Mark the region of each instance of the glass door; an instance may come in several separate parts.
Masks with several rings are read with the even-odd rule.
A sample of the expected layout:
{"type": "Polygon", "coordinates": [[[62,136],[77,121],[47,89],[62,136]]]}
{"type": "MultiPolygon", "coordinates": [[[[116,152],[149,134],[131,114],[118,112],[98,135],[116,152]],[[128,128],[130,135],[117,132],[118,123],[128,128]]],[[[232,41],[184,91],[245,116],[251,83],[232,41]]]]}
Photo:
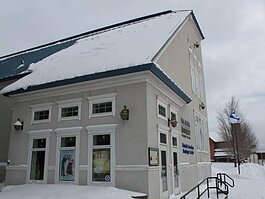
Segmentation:
{"type": "Polygon", "coordinates": [[[179,177],[178,162],[178,156],[177,152],[173,152],[173,190],[175,194],[178,194],[179,192],[179,177]]]}
{"type": "Polygon", "coordinates": [[[171,186],[172,186],[173,195],[174,194],[178,194],[180,193],[179,184],[179,176],[178,159],[178,138],[176,134],[172,132],[171,147],[172,161],[171,165],[172,165],[171,171],[172,181],[173,182],[171,186]]]}
{"type": "Polygon", "coordinates": [[[161,184],[162,198],[168,198],[169,193],[168,190],[168,180],[169,182],[168,175],[168,169],[167,164],[168,166],[167,148],[166,146],[161,146],[161,157],[160,159],[161,163],[160,161],[161,169],[161,184]]]}

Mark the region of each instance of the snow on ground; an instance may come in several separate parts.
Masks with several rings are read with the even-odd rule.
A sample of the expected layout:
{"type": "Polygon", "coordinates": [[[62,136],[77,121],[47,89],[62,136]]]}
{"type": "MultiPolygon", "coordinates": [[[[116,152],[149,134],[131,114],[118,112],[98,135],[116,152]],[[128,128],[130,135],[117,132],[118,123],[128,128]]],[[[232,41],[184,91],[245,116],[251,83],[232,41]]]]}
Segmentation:
{"type": "Polygon", "coordinates": [[[144,194],[123,190],[111,187],[89,186],[67,185],[55,185],[50,184],[46,185],[42,184],[25,184],[27,185],[10,186],[4,187],[0,193],[0,199],[85,199],[132,199],[131,195],[132,196],[140,196],[144,194]]]}
{"type": "Polygon", "coordinates": [[[238,169],[234,167],[234,163],[213,163],[212,166],[212,171],[214,176],[218,172],[224,172],[226,173],[234,179],[235,183],[235,187],[230,189],[229,199],[265,199],[265,166],[257,165],[259,164],[249,163],[245,163],[241,165],[240,166],[241,170],[241,174],[239,176],[238,171],[238,169]]]}
{"type": "MultiPolygon", "coordinates": [[[[11,186],[4,187],[0,195],[0,199],[69,199],[79,199],[83,198],[90,199],[131,199],[131,196],[135,196],[144,195],[139,193],[117,189],[112,187],[85,186],[69,185],[52,185],[30,184],[26,184],[28,185],[11,186]]],[[[241,173],[239,176],[237,168],[235,168],[233,163],[212,163],[212,176],[216,176],[217,173],[226,173],[234,179],[235,183],[235,187],[229,189],[229,199],[265,199],[265,166],[258,165],[253,163],[246,163],[241,165],[241,173]]],[[[217,198],[213,189],[211,192],[211,198],[217,198]]],[[[183,194],[173,197],[172,195],[171,199],[179,199],[183,194]]],[[[220,199],[224,198],[224,195],[219,196],[220,199]]],[[[203,198],[207,198],[206,193],[203,198]]]]}
{"type": "MultiPolygon", "coordinates": [[[[265,199],[265,167],[257,164],[251,163],[247,163],[240,165],[241,173],[242,174],[238,175],[238,168],[235,168],[233,163],[212,163],[212,176],[216,176],[217,173],[225,173],[234,179],[235,187],[231,188],[229,186],[229,192],[228,199],[265,199]]],[[[217,198],[215,190],[210,190],[210,198],[213,199],[217,198]]],[[[191,199],[196,198],[198,192],[194,192],[186,199],[191,199]]],[[[183,193],[176,196],[170,198],[172,199],[179,199],[185,193],[183,193]]],[[[200,188],[200,190],[204,190],[207,186],[203,184],[200,188]]],[[[201,199],[205,199],[208,198],[206,192],[201,199]]],[[[223,199],[225,195],[219,195],[219,199],[223,199]]]]}

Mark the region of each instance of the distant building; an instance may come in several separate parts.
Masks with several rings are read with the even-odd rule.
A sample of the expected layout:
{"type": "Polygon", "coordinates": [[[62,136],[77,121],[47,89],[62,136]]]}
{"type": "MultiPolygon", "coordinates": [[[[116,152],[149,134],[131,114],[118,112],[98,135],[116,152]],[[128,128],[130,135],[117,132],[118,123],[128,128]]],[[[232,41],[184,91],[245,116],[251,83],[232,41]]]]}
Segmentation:
{"type": "Polygon", "coordinates": [[[208,126],[201,47],[201,41],[205,38],[192,11],[167,11],[135,19],[95,30],[31,49],[0,58],[1,63],[5,64],[20,60],[29,65],[29,74],[0,91],[14,101],[10,135],[10,144],[8,156],[10,163],[6,168],[6,184],[39,183],[62,183],[86,185],[111,186],[146,193],[150,199],[167,198],[171,195],[186,191],[211,174],[208,138],[208,126]],[[20,125],[15,129],[12,124],[23,121],[23,130],[20,125]]]}
{"type": "Polygon", "coordinates": [[[265,151],[261,151],[259,150],[255,152],[256,153],[251,154],[249,158],[247,160],[248,162],[253,163],[259,164],[261,165],[265,165],[265,151]]]}
{"type": "Polygon", "coordinates": [[[229,151],[230,150],[228,147],[229,145],[227,141],[222,140],[220,136],[219,136],[217,132],[210,132],[209,135],[209,143],[210,147],[211,161],[216,162],[229,162],[233,161],[234,158],[233,157],[229,151]]]}

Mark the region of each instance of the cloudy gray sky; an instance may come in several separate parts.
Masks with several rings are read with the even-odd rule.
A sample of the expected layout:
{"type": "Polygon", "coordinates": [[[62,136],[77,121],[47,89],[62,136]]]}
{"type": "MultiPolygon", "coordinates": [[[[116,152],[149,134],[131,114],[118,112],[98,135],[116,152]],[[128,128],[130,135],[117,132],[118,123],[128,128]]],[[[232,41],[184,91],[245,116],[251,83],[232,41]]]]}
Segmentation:
{"type": "Polygon", "coordinates": [[[94,1],[88,0],[77,0],[73,1],[57,0],[25,0],[21,1],[15,0],[0,0],[0,25],[1,29],[0,34],[0,56],[70,36],[96,28],[144,15],[168,9],[178,10],[179,9],[193,9],[206,38],[202,43],[205,73],[209,124],[210,131],[217,131],[216,114],[229,99],[232,95],[236,96],[240,101],[241,107],[247,118],[253,125],[254,130],[259,140],[259,149],[265,150],[265,133],[263,129],[263,122],[265,118],[265,66],[265,49],[264,45],[265,39],[265,0],[224,0],[220,1],[206,0],[201,1],[195,0],[113,0],[98,0],[94,1]]]}

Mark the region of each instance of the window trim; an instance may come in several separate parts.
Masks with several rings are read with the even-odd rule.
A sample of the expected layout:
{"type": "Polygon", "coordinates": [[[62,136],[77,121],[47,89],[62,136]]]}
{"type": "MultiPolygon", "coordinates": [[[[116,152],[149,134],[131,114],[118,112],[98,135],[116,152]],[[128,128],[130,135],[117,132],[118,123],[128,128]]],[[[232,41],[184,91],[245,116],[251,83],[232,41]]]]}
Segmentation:
{"type": "Polygon", "coordinates": [[[80,155],[80,135],[83,128],[81,127],[71,127],[69,128],[61,128],[55,129],[56,134],[57,138],[56,147],[56,157],[55,174],[54,179],[55,177],[55,183],[60,184],[78,184],[79,182],[79,167],[80,161],[79,163],[80,155]],[[74,147],[69,147],[69,149],[75,148],[75,180],[73,181],[60,181],[59,178],[59,174],[60,156],[60,151],[62,147],[60,146],[61,144],[61,138],[63,137],[76,137],[76,146],[74,147]]]}
{"type": "Polygon", "coordinates": [[[50,135],[52,131],[52,129],[44,129],[46,130],[41,130],[31,131],[27,132],[28,136],[29,136],[29,140],[28,157],[28,164],[26,178],[27,183],[32,183],[34,182],[47,184],[48,168],[48,163],[49,151],[50,135]],[[45,151],[45,155],[44,174],[44,179],[42,180],[31,180],[30,177],[31,167],[32,155],[32,151],[38,151],[38,149],[36,150],[32,150],[33,144],[33,140],[36,139],[46,139],[46,147],[44,148],[40,148],[43,149],[39,151],[45,151]]]}
{"type": "Polygon", "coordinates": [[[51,121],[51,115],[52,107],[53,103],[44,103],[46,104],[41,104],[31,105],[30,107],[32,111],[31,116],[31,125],[33,124],[46,123],[50,123],[51,121]],[[49,115],[48,119],[40,120],[34,120],[35,111],[36,112],[40,111],[44,111],[47,110],[49,111],[49,115]]]}
{"type": "Polygon", "coordinates": [[[171,136],[170,144],[171,142],[171,146],[174,150],[174,148],[178,150],[178,154],[179,152],[179,147],[180,149],[179,145],[180,147],[180,135],[179,137],[180,133],[178,130],[173,130],[172,128],[171,134],[170,138],[171,136]],[[177,139],[177,146],[173,145],[173,137],[177,139]]]}
{"type": "Polygon", "coordinates": [[[105,125],[98,125],[88,126],[86,127],[88,136],[88,164],[87,181],[87,185],[100,185],[111,186],[115,187],[115,170],[116,166],[115,147],[115,136],[116,132],[117,124],[107,124],[105,125]],[[111,178],[110,182],[93,181],[92,179],[92,175],[93,161],[92,162],[93,156],[93,149],[105,148],[103,147],[108,148],[110,148],[111,152],[111,161],[110,165],[111,169],[110,170],[111,178]],[[96,135],[101,135],[104,134],[109,134],[110,136],[110,145],[95,146],[93,146],[93,136],[96,135]]]}
{"type": "Polygon", "coordinates": [[[165,103],[161,101],[163,100],[157,99],[157,114],[158,118],[160,118],[167,121],[168,120],[167,117],[168,113],[167,106],[169,106],[165,103]],[[160,114],[159,113],[159,106],[161,106],[165,108],[165,116],[164,116],[160,114]]]}
{"type": "Polygon", "coordinates": [[[58,122],[62,121],[75,120],[81,120],[81,112],[82,98],[76,98],[78,99],[74,99],[59,101],[57,102],[58,106],[58,122]],[[67,108],[76,107],[74,106],[78,106],[78,114],[77,116],[63,117],[61,116],[62,110],[63,108],[67,108]]]}
{"type": "Polygon", "coordinates": [[[158,144],[162,146],[168,146],[169,144],[170,143],[168,137],[169,139],[169,132],[170,128],[166,126],[162,125],[158,125],[158,144]],[[165,143],[161,143],[160,138],[160,133],[165,134],[166,136],[166,145],[165,143]]]}
{"type": "Polygon", "coordinates": [[[111,93],[107,94],[99,95],[87,97],[88,102],[89,106],[89,119],[93,118],[94,117],[111,116],[115,117],[115,106],[117,93],[111,93]],[[107,102],[111,102],[112,104],[112,110],[111,112],[101,113],[93,113],[93,104],[105,103],[107,102]]]}

